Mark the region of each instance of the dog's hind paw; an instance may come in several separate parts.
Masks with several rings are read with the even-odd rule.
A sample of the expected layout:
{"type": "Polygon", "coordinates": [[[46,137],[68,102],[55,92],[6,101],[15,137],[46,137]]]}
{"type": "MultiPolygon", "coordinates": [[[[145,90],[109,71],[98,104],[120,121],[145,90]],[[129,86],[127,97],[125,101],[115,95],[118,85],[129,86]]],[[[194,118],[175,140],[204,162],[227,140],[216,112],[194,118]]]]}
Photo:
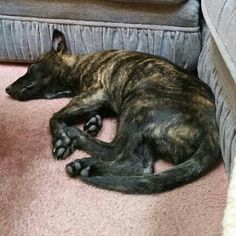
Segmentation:
{"type": "Polygon", "coordinates": [[[88,133],[93,136],[96,136],[101,129],[102,127],[102,119],[100,115],[98,114],[95,115],[89,118],[87,122],[85,122],[84,127],[84,131],[88,133]]]}
{"type": "Polygon", "coordinates": [[[66,170],[67,174],[71,177],[75,177],[79,175],[82,167],[81,168],[80,160],[76,160],[66,165],[66,170]]]}
{"type": "Polygon", "coordinates": [[[66,165],[66,170],[67,174],[71,177],[81,176],[88,177],[90,173],[91,166],[92,164],[90,158],[82,158],[84,159],[79,159],[75,160],[72,162],[66,165]]]}

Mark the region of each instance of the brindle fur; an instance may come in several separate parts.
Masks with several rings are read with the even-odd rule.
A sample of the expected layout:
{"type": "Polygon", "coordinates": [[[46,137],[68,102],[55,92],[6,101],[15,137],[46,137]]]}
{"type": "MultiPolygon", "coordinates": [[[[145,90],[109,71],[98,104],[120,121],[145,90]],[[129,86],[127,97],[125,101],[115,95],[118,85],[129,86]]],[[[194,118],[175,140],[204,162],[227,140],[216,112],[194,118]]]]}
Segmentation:
{"type": "Polygon", "coordinates": [[[20,100],[25,100],[39,98],[51,98],[73,96],[72,101],[60,111],[54,114],[50,121],[50,125],[53,138],[54,153],[55,159],[63,159],[70,155],[76,148],[86,150],[92,157],[73,161],[66,166],[67,173],[72,177],[79,176],[83,181],[102,188],[129,193],[159,193],[187,183],[201,176],[213,167],[219,159],[220,153],[218,138],[218,130],[215,118],[215,109],[213,96],[208,87],[202,82],[177,66],[162,58],[145,53],[111,50],[76,56],[68,54],[64,35],[55,29],[53,36],[52,50],[39,58],[35,63],[30,66],[27,73],[6,89],[13,98],[20,100]],[[117,116],[118,120],[117,134],[111,143],[103,142],[94,138],[91,134],[95,135],[101,127],[101,121],[100,114],[111,112],[117,116]],[[165,159],[177,165],[171,169],[155,175],[153,165],[157,159],[165,159]],[[73,126],[81,117],[85,117],[88,121],[85,126],[85,132],[73,126]]]}

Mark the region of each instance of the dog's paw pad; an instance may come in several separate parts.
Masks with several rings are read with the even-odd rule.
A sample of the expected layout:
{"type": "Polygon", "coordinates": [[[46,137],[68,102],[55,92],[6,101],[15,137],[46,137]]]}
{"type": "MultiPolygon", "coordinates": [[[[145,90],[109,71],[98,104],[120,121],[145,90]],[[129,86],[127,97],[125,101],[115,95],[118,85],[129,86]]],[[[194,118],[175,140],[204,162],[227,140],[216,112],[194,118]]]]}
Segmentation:
{"type": "MultiPolygon", "coordinates": [[[[57,157],[61,157],[62,155],[62,153],[63,155],[66,150],[67,149],[62,147],[58,149],[59,150],[54,149],[54,154],[55,152],[57,157]]],[[[60,141],[60,140],[59,139],[59,141],[60,141]]],[[[59,146],[58,145],[58,147],[59,147],[59,146]]]]}
{"type": "Polygon", "coordinates": [[[87,167],[82,170],[81,169],[80,176],[87,177],[89,176],[90,168],[90,166],[87,166],[87,167]]]}
{"type": "Polygon", "coordinates": [[[81,165],[79,161],[80,160],[76,160],[66,165],[66,170],[67,174],[71,177],[75,177],[79,175],[81,170],[81,165]]]}
{"type": "Polygon", "coordinates": [[[55,142],[55,147],[59,147],[63,144],[62,140],[57,140],[56,144],[55,142]]]}
{"type": "Polygon", "coordinates": [[[66,171],[69,176],[72,177],[80,176],[87,177],[91,174],[90,172],[93,165],[93,160],[92,162],[90,158],[85,158],[81,159],[78,159],[66,165],[66,171]]]}
{"type": "Polygon", "coordinates": [[[97,114],[97,115],[91,117],[84,125],[84,131],[85,131],[91,135],[94,136],[96,136],[101,129],[102,127],[102,120],[101,116],[97,114]]]}
{"type": "Polygon", "coordinates": [[[78,136],[77,130],[75,135],[75,132],[73,128],[69,127],[66,128],[60,131],[60,133],[56,134],[54,137],[54,145],[53,154],[55,158],[56,159],[58,160],[67,158],[70,154],[74,152],[76,145],[75,146],[76,142],[75,138],[78,136]],[[73,136],[68,134],[69,132],[70,130],[73,134],[73,136]]]}

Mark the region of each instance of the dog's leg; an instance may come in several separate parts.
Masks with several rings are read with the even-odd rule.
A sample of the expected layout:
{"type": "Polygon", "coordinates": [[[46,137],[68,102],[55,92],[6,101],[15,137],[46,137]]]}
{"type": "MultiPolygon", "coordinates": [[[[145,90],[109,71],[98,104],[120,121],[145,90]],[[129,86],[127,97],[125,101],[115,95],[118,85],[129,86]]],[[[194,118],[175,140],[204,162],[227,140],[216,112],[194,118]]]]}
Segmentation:
{"type": "Polygon", "coordinates": [[[100,91],[95,92],[93,91],[86,91],[86,95],[82,94],[73,98],[73,99],[68,105],[58,112],[54,114],[50,121],[50,125],[53,138],[53,144],[54,146],[53,153],[56,159],[63,159],[70,155],[74,151],[75,147],[72,139],[68,135],[66,131],[69,125],[75,124],[77,120],[82,117],[87,116],[91,114],[95,114],[101,107],[106,106],[106,100],[104,94],[100,91]]]}
{"type": "Polygon", "coordinates": [[[149,149],[146,145],[141,145],[135,152],[131,152],[127,149],[123,150],[123,152],[116,156],[116,158],[112,161],[108,161],[102,160],[98,157],[93,157],[74,160],[74,161],[66,165],[66,170],[68,174],[72,177],[81,176],[118,176],[141,175],[150,174],[154,172],[153,163],[153,159],[149,149]]]}
{"type": "Polygon", "coordinates": [[[120,134],[117,134],[113,141],[111,143],[107,143],[102,141],[95,138],[83,131],[78,128],[74,127],[68,127],[67,130],[67,135],[73,142],[74,147],[85,151],[94,157],[99,157],[97,158],[107,161],[111,161],[118,157],[116,156],[118,155],[124,151],[124,148],[133,149],[129,143],[128,144],[129,136],[124,133],[120,134]]]}
{"type": "Polygon", "coordinates": [[[109,173],[119,175],[128,175],[142,173],[142,174],[149,173],[153,172],[153,161],[152,154],[150,149],[144,141],[136,139],[132,141],[124,135],[117,135],[112,143],[106,143],[102,141],[98,140],[75,127],[68,127],[68,136],[72,138],[74,142],[75,146],[86,151],[88,153],[94,158],[92,159],[97,159],[95,164],[88,163],[89,166],[93,164],[93,173],[96,168],[99,174],[102,168],[104,173],[109,173]]]}

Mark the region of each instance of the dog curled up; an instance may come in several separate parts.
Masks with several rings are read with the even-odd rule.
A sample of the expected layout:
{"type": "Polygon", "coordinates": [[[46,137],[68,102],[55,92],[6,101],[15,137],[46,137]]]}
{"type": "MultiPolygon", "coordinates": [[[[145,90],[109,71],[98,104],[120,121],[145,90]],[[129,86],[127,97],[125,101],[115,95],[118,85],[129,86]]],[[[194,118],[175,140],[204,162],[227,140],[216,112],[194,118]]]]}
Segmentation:
{"type": "Polygon", "coordinates": [[[69,54],[64,34],[54,29],[51,50],[47,53],[39,57],[37,61],[30,65],[26,74],[7,87],[6,91],[11,97],[20,101],[43,98],[49,99],[65,97],[73,97],[68,105],[53,115],[49,122],[53,139],[53,154],[56,159],[64,159],[77,149],[84,149],[92,157],[75,160],[66,165],[66,171],[72,177],[77,177],[89,184],[102,188],[126,193],[143,194],[159,193],[170,190],[199,178],[213,168],[221,157],[219,144],[218,129],[215,118],[215,108],[213,95],[207,85],[189,73],[165,59],[145,53],[116,50],[110,50],[81,55],[73,55],[69,54]],[[118,120],[116,136],[110,144],[94,138],[102,127],[102,118],[108,114],[114,114],[118,120]],[[154,163],[160,158],[174,163],[172,168],[160,173],[154,173],[154,163]],[[84,131],[74,126],[80,118],[85,119],[84,131]]]}

